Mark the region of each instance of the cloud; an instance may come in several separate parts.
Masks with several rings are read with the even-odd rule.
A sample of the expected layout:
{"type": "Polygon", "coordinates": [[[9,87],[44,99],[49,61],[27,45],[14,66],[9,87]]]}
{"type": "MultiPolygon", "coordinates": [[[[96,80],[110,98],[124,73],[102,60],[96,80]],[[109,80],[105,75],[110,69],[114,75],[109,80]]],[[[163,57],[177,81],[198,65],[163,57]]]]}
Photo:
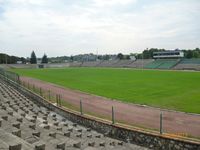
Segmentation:
{"type": "Polygon", "coordinates": [[[126,5],[134,2],[135,4],[136,0],[93,0],[93,3],[97,6],[102,6],[100,7],[105,6],[121,5],[126,5]]]}
{"type": "Polygon", "coordinates": [[[76,54],[93,52],[94,54],[98,50],[99,53],[116,53],[121,52],[126,53],[137,52],[149,47],[157,47],[169,49],[178,48],[193,48],[200,45],[200,21],[196,18],[200,18],[200,5],[199,1],[195,0],[188,1],[184,0],[180,1],[179,0],[143,2],[134,0],[87,0],[83,1],[77,0],[72,1],[68,0],[6,0],[4,1],[0,0],[0,50],[14,55],[29,56],[31,51],[35,50],[38,55],[42,56],[44,52],[51,56],[76,54]]]}

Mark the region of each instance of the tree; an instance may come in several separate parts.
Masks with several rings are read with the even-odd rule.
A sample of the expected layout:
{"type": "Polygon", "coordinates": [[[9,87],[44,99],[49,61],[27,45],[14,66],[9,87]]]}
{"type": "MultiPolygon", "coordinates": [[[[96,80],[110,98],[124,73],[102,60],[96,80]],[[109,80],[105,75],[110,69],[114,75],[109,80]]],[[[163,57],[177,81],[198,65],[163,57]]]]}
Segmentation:
{"type": "Polygon", "coordinates": [[[151,58],[151,55],[148,49],[144,50],[142,55],[143,59],[147,59],[151,58]]]}
{"type": "Polygon", "coordinates": [[[44,63],[48,63],[48,59],[46,54],[44,54],[42,58],[42,61],[40,62],[44,63]]]}
{"type": "Polygon", "coordinates": [[[70,59],[72,61],[74,61],[74,58],[71,54],[70,59]]]}
{"type": "Polygon", "coordinates": [[[193,53],[192,50],[188,50],[186,54],[186,58],[192,58],[193,57],[193,53]]]}
{"type": "Polygon", "coordinates": [[[199,55],[198,51],[194,50],[196,51],[193,51],[193,58],[198,58],[199,56],[199,55]]]}
{"type": "Polygon", "coordinates": [[[18,62],[16,61],[22,61],[24,64],[26,61],[26,59],[22,57],[21,58],[16,56],[11,56],[6,54],[0,53],[0,64],[14,64],[18,62]]]}
{"type": "Polygon", "coordinates": [[[126,55],[125,58],[126,59],[130,59],[130,55],[126,55]]]}
{"type": "Polygon", "coordinates": [[[31,64],[36,64],[37,62],[37,58],[34,51],[32,51],[30,61],[31,64]]]}
{"type": "Polygon", "coordinates": [[[103,60],[109,60],[110,58],[111,57],[107,54],[105,55],[103,55],[103,60]]]}
{"type": "Polygon", "coordinates": [[[23,56],[22,58],[21,56],[20,61],[22,61],[22,63],[26,63],[26,60],[23,56]]]}
{"type": "Polygon", "coordinates": [[[120,52],[117,56],[117,58],[121,60],[122,59],[124,58],[124,55],[121,53],[120,52]]]}

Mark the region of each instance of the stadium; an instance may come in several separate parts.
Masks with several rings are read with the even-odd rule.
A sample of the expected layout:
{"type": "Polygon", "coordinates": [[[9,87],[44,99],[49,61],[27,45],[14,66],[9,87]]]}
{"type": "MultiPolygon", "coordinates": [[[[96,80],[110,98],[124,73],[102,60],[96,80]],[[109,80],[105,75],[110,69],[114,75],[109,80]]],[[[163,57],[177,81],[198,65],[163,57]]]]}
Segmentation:
{"type": "Polygon", "coordinates": [[[68,148],[73,149],[144,149],[148,148],[153,149],[199,149],[198,137],[200,137],[199,94],[200,87],[197,81],[200,80],[199,70],[200,64],[200,59],[184,59],[181,51],[154,52],[154,59],[91,61],[73,62],[50,64],[1,64],[1,118],[1,131],[3,142],[0,146],[11,149],[64,149],[68,148]],[[121,135],[120,130],[126,130],[130,130],[127,135],[121,135]],[[156,142],[152,141],[159,137],[159,141],[166,142],[160,145],[156,142]],[[170,144],[170,140],[175,140],[174,145],[170,144]],[[99,124],[89,123],[88,119],[99,124]],[[103,123],[100,128],[99,123],[103,123]],[[48,139],[52,142],[47,143],[48,139]],[[186,147],[189,143],[190,147],[186,147]]]}
{"type": "Polygon", "coordinates": [[[0,0],[0,150],[200,150],[200,43],[200,0],[169,0],[165,1],[151,0],[33,0],[0,0]]]}

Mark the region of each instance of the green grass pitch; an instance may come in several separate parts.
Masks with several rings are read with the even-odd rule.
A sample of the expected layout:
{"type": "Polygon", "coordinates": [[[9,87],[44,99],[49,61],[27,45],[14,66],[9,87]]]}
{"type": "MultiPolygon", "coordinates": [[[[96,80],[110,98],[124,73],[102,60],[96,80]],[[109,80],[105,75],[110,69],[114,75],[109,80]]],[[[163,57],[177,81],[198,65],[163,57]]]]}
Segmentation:
{"type": "Polygon", "coordinates": [[[121,101],[158,107],[193,113],[200,113],[200,72],[173,71],[146,70],[124,69],[100,68],[64,68],[60,69],[17,69],[11,70],[18,73],[23,76],[27,76],[36,78],[42,80],[57,84],[62,86],[90,93],[97,95],[119,100],[121,101]]]}

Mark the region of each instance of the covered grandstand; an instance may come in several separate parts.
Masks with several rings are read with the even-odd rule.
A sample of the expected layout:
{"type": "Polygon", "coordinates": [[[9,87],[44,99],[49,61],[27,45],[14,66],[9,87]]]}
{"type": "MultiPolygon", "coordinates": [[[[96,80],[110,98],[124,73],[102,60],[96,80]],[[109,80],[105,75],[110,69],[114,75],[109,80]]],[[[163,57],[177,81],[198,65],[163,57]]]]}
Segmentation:
{"type": "Polygon", "coordinates": [[[153,52],[153,58],[156,59],[163,59],[178,58],[183,58],[184,56],[184,55],[183,51],[177,50],[169,50],[167,51],[153,52]]]}
{"type": "Polygon", "coordinates": [[[177,65],[179,63],[180,59],[180,58],[184,57],[184,53],[183,52],[178,50],[173,50],[175,51],[166,51],[154,52],[153,54],[153,58],[156,60],[146,65],[145,68],[150,69],[170,69],[177,65]]]}

